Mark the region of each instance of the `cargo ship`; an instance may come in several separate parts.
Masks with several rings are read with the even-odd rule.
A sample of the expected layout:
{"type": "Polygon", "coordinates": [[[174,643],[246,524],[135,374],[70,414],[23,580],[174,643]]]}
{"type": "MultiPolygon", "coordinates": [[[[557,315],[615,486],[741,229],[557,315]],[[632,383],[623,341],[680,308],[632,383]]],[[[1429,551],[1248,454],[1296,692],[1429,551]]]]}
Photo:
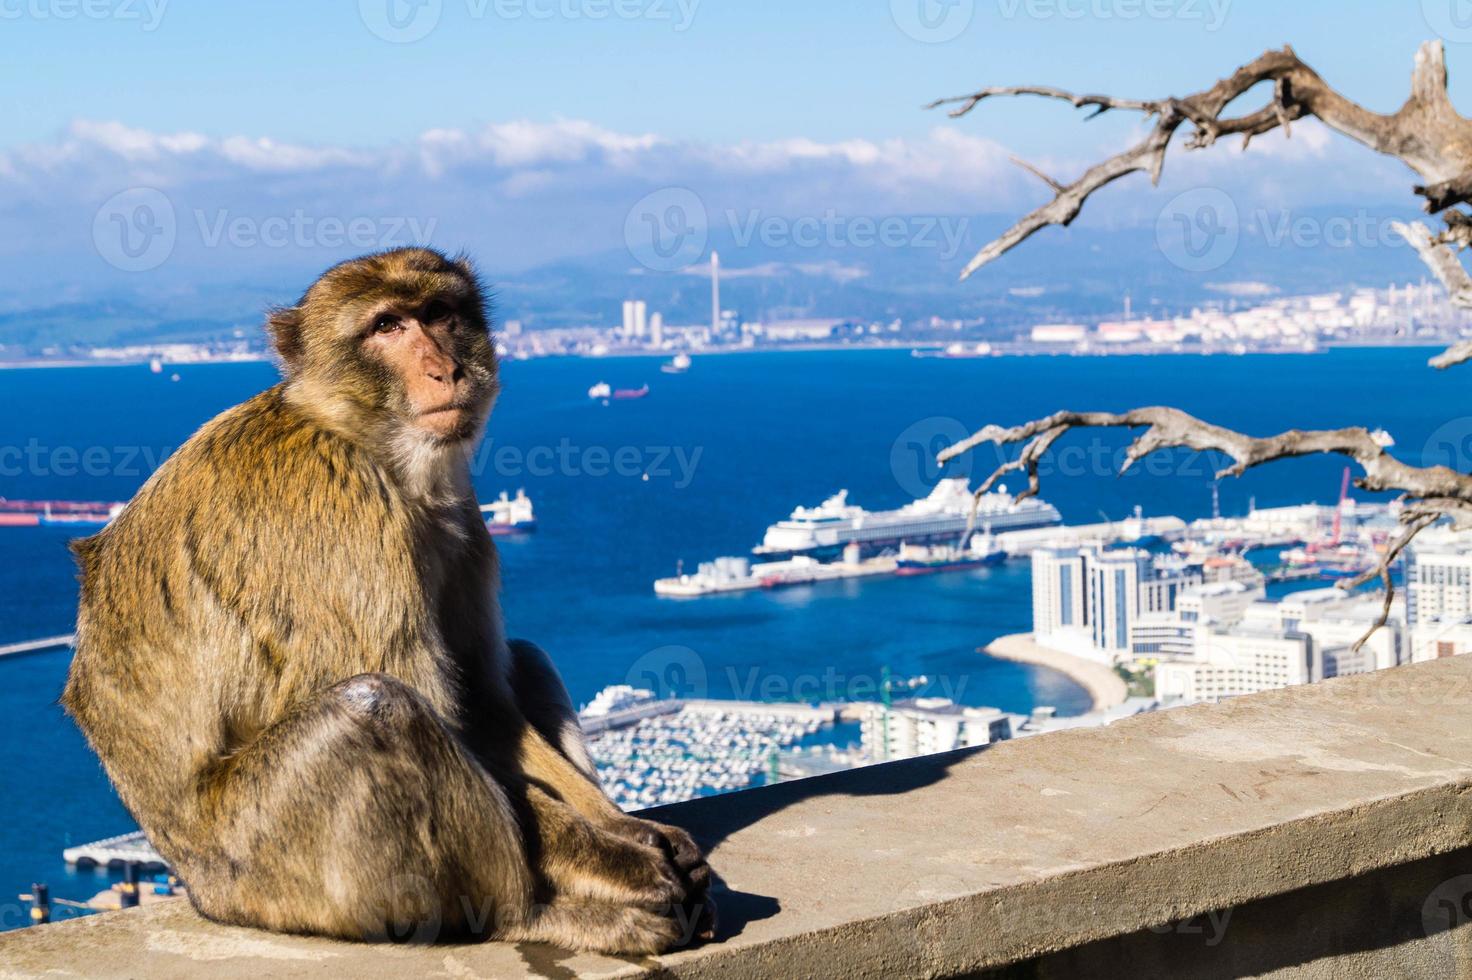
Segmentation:
{"type": "Polygon", "coordinates": [[[892,557],[860,558],[857,546],[849,546],[840,561],[824,563],[810,556],[800,555],[780,560],[755,563],[744,557],[727,556],[701,563],[695,573],[657,580],[654,584],[655,594],[670,597],[692,597],[761,589],[772,589],[830,581],[894,574],[897,561],[892,557]]]}
{"type": "Polygon", "coordinates": [[[993,566],[1005,562],[1007,555],[988,534],[975,534],[967,548],[944,544],[929,546],[904,544],[900,547],[895,574],[901,576],[925,575],[945,571],[952,571],[993,566]]]}
{"type": "Polygon", "coordinates": [[[0,527],[59,527],[81,529],[97,529],[107,526],[124,508],[125,502],[56,501],[8,500],[0,497],[0,527]]]}
{"type": "Polygon", "coordinates": [[[870,512],[848,502],[846,489],[840,491],[815,508],[798,507],[788,518],[769,527],[754,554],[765,556],[836,553],[852,542],[867,554],[907,544],[945,543],[955,544],[970,527],[989,527],[992,534],[1060,525],[1062,520],[1057,508],[1035,497],[1015,502],[1003,486],[975,501],[966,477],[941,480],[928,496],[891,511],[870,512]]]}
{"type": "Polygon", "coordinates": [[[611,400],[630,400],[643,398],[649,394],[650,389],[647,383],[636,389],[623,388],[615,389],[605,382],[601,381],[590,387],[587,395],[591,400],[600,401],[606,404],[611,400]]]}
{"type": "Polygon", "coordinates": [[[518,489],[516,496],[512,499],[506,491],[502,491],[498,499],[489,504],[481,505],[480,510],[486,517],[486,527],[493,536],[499,536],[528,533],[536,529],[536,521],[532,502],[523,489],[518,489]]]}

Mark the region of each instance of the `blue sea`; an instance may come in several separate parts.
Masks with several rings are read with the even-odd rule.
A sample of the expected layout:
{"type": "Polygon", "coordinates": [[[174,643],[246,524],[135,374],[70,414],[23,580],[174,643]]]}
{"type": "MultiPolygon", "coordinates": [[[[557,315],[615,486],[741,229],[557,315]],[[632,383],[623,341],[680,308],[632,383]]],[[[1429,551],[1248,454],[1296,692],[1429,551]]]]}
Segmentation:
{"type": "MultiPolygon", "coordinates": [[[[535,501],[540,526],[534,535],[502,541],[505,616],[512,634],[534,639],[551,652],[580,703],[607,684],[631,682],[669,693],[779,700],[873,696],[882,671],[930,678],[924,692],[1020,712],[1045,704],[1075,714],[1089,705],[1084,690],[1053,671],[991,660],[976,651],[995,637],[1031,627],[1027,564],[919,578],[874,580],[689,600],[657,599],[651,581],[714,556],[746,553],[769,523],[842,489],[868,509],[893,508],[924,492],[938,477],[930,454],[970,429],[990,422],[1017,423],[1063,407],[1113,410],[1169,403],[1247,432],[1363,424],[1386,427],[1407,460],[1472,468],[1472,417],[1458,414],[1466,378],[1425,368],[1426,350],[1383,349],[1300,356],[924,359],[889,351],[758,353],[698,357],[689,374],[665,376],[653,359],[541,360],[503,365],[504,390],[474,468],[483,501],[523,486],[535,501]],[[648,398],[602,406],[585,395],[598,380],[620,387],[652,386],[648,398]]],[[[156,376],[142,366],[0,370],[0,497],[126,500],[164,457],[206,419],[276,381],[270,364],[179,366],[156,376]]],[[[82,900],[107,885],[106,873],[68,871],[61,848],[134,828],[79,734],[55,705],[68,663],[65,651],[0,660],[0,929],[25,923],[15,894],[45,880],[58,896],[82,900]]],[[[1211,473],[1222,462],[1182,452],[1146,462],[1124,477],[1114,475],[1124,437],[1117,433],[1077,433],[1058,444],[1043,474],[1043,494],[1072,524],[1124,518],[1139,504],[1147,515],[1203,516],[1212,510],[1211,473]]],[[[77,588],[63,530],[0,528],[0,644],[71,631],[77,588]]],[[[1315,458],[1279,464],[1220,486],[1221,512],[1336,498],[1343,462],[1315,458]]],[[[998,457],[987,449],[949,474],[989,474],[998,457]]],[[[166,702],[136,705],[137,712],[168,712],[166,702]]]]}

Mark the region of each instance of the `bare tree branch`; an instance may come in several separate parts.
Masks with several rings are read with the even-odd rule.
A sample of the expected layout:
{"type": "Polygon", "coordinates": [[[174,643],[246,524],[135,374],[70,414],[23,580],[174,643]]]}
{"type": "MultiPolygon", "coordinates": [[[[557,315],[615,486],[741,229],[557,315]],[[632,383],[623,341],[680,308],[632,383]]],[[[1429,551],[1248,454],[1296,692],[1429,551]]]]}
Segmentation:
{"type": "Polygon", "coordinates": [[[1026,471],[1030,485],[1016,499],[1034,496],[1039,492],[1038,462],[1057,439],[1071,430],[1089,428],[1145,428],[1127,447],[1121,473],[1156,450],[1180,448],[1223,453],[1234,462],[1215,476],[1240,476],[1249,469],[1275,460],[1324,453],[1350,457],[1364,472],[1354,485],[1368,491],[1401,491],[1407,504],[1402,513],[1402,530],[1375,568],[1344,586],[1357,587],[1379,576],[1386,586],[1384,609],[1375,626],[1355,644],[1356,651],[1387,621],[1394,595],[1390,568],[1418,532],[1449,516],[1457,528],[1472,527],[1472,477],[1443,466],[1416,467],[1403,463],[1387,452],[1393,441],[1384,431],[1355,427],[1332,430],[1292,430],[1268,437],[1253,437],[1206,422],[1172,407],[1145,407],[1121,413],[1061,412],[1013,427],[989,425],[937,454],[941,465],[988,442],[1001,448],[1024,443],[1017,458],[1004,462],[975,490],[977,500],[1009,472],[1026,471]]]}
{"type": "Polygon", "coordinates": [[[1385,592],[1381,612],[1370,628],[1357,640],[1352,649],[1356,652],[1360,651],[1373,635],[1387,624],[1393,605],[1395,590],[1392,572],[1393,566],[1404,550],[1421,531],[1437,523],[1444,515],[1433,512],[1419,512],[1407,519],[1403,518],[1403,526],[1401,532],[1387,547],[1376,566],[1359,576],[1338,582],[1338,587],[1347,591],[1361,586],[1378,577],[1382,583],[1385,592]]]}
{"type": "MultiPolygon", "coordinates": [[[[1078,95],[1046,86],[989,87],[966,96],[939,100],[931,106],[952,105],[951,117],[964,116],[988,98],[1031,95],[1066,101],[1077,107],[1094,107],[1091,118],[1112,109],[1139,111],[1156,120],[1151,132],[1138,144],[1094,166],[1073,182],[1062,186],[1048,178],[1055,191],[1054,199],[1027,215],[977,253],[960,274],[963,280],[1045,227],[1070,225],[1092,194],[1116,180],[1136,172],[1146,172],[1158,183],[1170,142],[1180,126],[1188,122],[1195,128],[1185,145],[1186,150],[1210,147],[1222,136],[1242,134],[1244,150],[1253,137],[1282,127],[1286,132],[1292,121],[1309,115],[1377,152],[1398,158],[1425,180],[1414,191],[1424,197],[1427,210],[1436,214],[1472,197],[1472,122],[1458,114],[1448,98],[1444,50],[1441,42],[1427,42],[1417,51],[1409,99],[1393,114],[1380,114],[1364,108],[1334,90],[1289,48],[1267,52],[1208,88],[1185,97],[1154,100],[1123,99],[1104,95],[1078,95]],[[1267,104],[1243,116],[1222,118],[1228,105],[1262,82],[1271,82],[1274,88],[1267,104]]],[[[1444,240],[1437,249],[1418,249],[1421,257],[1447,283],[1446,263],[1459,264],[1444,240]]]]}

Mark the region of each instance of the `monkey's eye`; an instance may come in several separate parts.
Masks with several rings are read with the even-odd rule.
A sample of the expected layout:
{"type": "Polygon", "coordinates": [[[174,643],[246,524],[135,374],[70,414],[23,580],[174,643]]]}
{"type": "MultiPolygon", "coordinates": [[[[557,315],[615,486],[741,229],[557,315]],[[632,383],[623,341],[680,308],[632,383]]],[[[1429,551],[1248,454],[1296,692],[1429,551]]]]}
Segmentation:
{"type": "Polygon", "coordinates": [[[401,319],[397,315],[391,314],[382,314],[373,321],[372,328],[372,332],[380,334],[392,332],[401,328],[401,319]]]}
{"type": "Polygon", "coordinates": [[[438,322],[451,318],[452,310],[448,304],[437,299],[428,304],[424,311],[423,315],[425,322],[430,323],[438,322]]]}

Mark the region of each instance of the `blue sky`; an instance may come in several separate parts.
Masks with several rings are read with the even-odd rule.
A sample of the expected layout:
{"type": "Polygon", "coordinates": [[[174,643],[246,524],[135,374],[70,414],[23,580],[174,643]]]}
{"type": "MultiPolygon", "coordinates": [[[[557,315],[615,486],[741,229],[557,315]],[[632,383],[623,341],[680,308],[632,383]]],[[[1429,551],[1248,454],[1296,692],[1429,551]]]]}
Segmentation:
{"type": "MultiPolygon", "coordinates": [[[[356,0],[257,0],[248,4],[191,0],[85,0],[112,14],[61,18],[71,0],[3,0],[0,6],[0,81],[5,145],[52,138],[73,118],[113,120],[142,128],[369,146],[413,138],[425,129],[510,120],[588,119],[615,130],[715,141],[801,137],[828,140],[917,135],[934,122],[917,107],[930,98],[995,80],[1039,81],[1146,96],[1184,91],[1272,46],[1291,40],[1301,55],[1350,94],[1390,108],[1405,86],[1411,52],[1433,33],[1417,0],[907,0],[972,10],[966,30],[947,43],[918,43],[898,29],[888,0],[439,0],[438,27],[416,43],[388,43],[370,33],[356,0]],[[591,19],[617,2],[630,14],[591,19]]],[[[1070,140],[1067,114],[996,108],[984,125],[1051,150],[1070,140]]],[[[416,0],[363,0],[364,7],[409,6],[416,0]]],[[[1456,90],[1472,91],[1472,67],[1456,90]]],[[[1464,0],[1426,0],[1430,8],[1464,0]]]]}
{"type": "MultiPolygon", "coordinates": [[[[618,249],[638,203],[666,188],[690,188],[711,215],[862,215],[1020,213],[1046,198],[1043,186],[1007,162],[1016,152],[1062,177],[1139,137],[1140,119],[1120,112],[1087,124],[1067,106],[1030,100],[994,103],[958,123],[920,106],[985,84],[1031,82],[1145,97],[1191,92],[1285,40],[1347,95],[1389,112],[1404,99],[1415,48],[1440,30],[1447,39],[1454,101],[1472,107],[1472,15],[1468,0],[759,0],[258,0],[0,0],[0,264],[13,271],[0,296],[119,271],[95,238],[117,196],[157,190],[178,226],[175,272],[243,275],[238,262],[319,268],[353,250],[315,232],[277,249],[218,234],[231,220],[404,221],[433,229],[432,245],[471,249],[497,268],[511,269],[618,249]],[[415,37],[392,41],[396,23],[415,37]]],[[[1222,188],[1243,207],[1408,202],[1412,174],[1311,124],[1299,124],[1291,141],[1265,136],[1245,158],[1232,146],[1174,157],[1159,192],[1140,179],[1111,189],[1087,207],[1083,222],[1152,222],[1162,200],[1198,186],[1222,188]]]]}

